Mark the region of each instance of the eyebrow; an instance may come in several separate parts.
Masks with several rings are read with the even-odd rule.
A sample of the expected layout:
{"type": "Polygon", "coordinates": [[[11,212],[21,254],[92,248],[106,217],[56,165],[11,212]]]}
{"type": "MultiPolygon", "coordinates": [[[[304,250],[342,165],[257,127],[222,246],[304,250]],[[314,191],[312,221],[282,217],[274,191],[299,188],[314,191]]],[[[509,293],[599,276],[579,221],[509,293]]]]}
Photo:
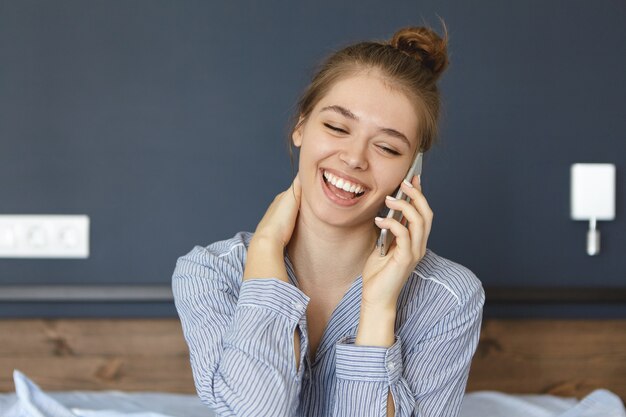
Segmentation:
{"type": "MultiPolygon", "coordinates": [[[[349,110],[341,106],[337,105],[330,105],[332,106],[327,106],[321,109],[320,113],[324,111],[333,111],[338,113],[342,115],[347,118],[357,121],[360,119],[353,113],[349,110]]],[[[394,129],[390,128],[380,128],[379,130],[393,137],[395,137],[405,142],[410,149],[412,145],[405,135],[398,131],[394,129]]]]}

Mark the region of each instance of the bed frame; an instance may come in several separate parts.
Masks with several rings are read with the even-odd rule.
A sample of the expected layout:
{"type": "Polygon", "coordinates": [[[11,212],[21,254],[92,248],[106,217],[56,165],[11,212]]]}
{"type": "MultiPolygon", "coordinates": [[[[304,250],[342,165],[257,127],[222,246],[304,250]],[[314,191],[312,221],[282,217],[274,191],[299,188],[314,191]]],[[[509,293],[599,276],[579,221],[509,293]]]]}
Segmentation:
{"type": "MultiPolygon", "coordinates": [[[[188,357],[188,352],[178,319],[12,319],[0,321],[0,392],[13,392],[12,369],[19,369],[45,390],[93,390],[158,391],[177,393],[195,393],[188,357]]],[[[543,393],[580,398],[597,388],[607,388],[626,400],[626,320],[539,320],[489,319],[483,323],[480,342],[473,360],[467,391],[492,390],[510,393],[543,393]]]]}

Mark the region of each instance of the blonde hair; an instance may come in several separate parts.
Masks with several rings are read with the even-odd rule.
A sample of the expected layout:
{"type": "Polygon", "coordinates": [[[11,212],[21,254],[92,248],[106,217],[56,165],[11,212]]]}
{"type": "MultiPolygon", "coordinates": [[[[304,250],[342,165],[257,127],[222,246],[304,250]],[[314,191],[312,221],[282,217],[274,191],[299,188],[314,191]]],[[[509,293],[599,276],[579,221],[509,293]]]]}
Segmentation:
{"type": "Polygon", "coordinates": [[[431,148],[438,133],[438,123],[440,108],[440,94],[436,83],[449,64],[447,52],[447,30],[442,20],[444,31],[443,39],[428,27],[408,27],[398,30],[389,41],[372,41],[353,44],[335,52],[324,60],[299,100],[297,106],[297,110],[290,125],[290,133],[288,137],[289,152],[293,169],[293,145],[291,141],[291,133],[308,118],[316,104],[324,97],[337,82],[365,71],[377,71],[390,86],[406,94],[414,104],[420,120],[420,129],[418,133],[419,149],[424,152],[431,148]]]}

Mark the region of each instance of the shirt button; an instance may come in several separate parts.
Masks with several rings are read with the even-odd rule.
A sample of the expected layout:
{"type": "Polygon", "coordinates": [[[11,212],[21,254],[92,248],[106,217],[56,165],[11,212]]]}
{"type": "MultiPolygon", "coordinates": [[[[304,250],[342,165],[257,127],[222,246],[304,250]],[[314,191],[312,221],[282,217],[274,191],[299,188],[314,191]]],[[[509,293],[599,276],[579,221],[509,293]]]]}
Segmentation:
{"type": "Polygon", "coordinates": [[[391,371],[393,371],[395,368],[395,364],[394,362],[390,362],[388,365],[388,369],[391,371]]]}
{"type": "Polygon", "coordinates": [[[304,309],[304,305],[302,303],[298,302],[293,302],[292,305],[294,309],[300,310],[304,309]]]}

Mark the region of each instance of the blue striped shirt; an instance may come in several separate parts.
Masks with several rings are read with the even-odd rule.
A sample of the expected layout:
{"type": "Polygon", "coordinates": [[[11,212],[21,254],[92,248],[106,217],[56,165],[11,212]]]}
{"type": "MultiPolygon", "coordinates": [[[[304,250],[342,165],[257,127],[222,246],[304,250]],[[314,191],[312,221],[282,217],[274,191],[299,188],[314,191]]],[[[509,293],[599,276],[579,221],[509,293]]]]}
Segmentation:
{"type": "Polygon", "coordinates": [[[221,416],[246,416],[377,417],[386,416],[388,392],[392,394],[396,417],[458,416],[472,357],[478,342],[484,297],[481,283],[469,269],[437,255],[428,248],[399,295],[395,327],[395,342],[390,348],[354,345],[358,325],[362,290],[362,276],[356,279],[335,309],[327,325],[314,358],[309,358],[306,313],[309,297],[298,288],[298,280],[285,250],[285,262],[290,283],[274,278],[242,280],[248,246],[253,233],[240,232],[230,239],[216,242],[206,247],[197,246],[177,260],[172,283],[175,302],[189,350],[195,385],[201,400],[221,416]],[[297,328],[301,338],[300,364],[296,370],[294,356],[294,333],[297,328]]]}

